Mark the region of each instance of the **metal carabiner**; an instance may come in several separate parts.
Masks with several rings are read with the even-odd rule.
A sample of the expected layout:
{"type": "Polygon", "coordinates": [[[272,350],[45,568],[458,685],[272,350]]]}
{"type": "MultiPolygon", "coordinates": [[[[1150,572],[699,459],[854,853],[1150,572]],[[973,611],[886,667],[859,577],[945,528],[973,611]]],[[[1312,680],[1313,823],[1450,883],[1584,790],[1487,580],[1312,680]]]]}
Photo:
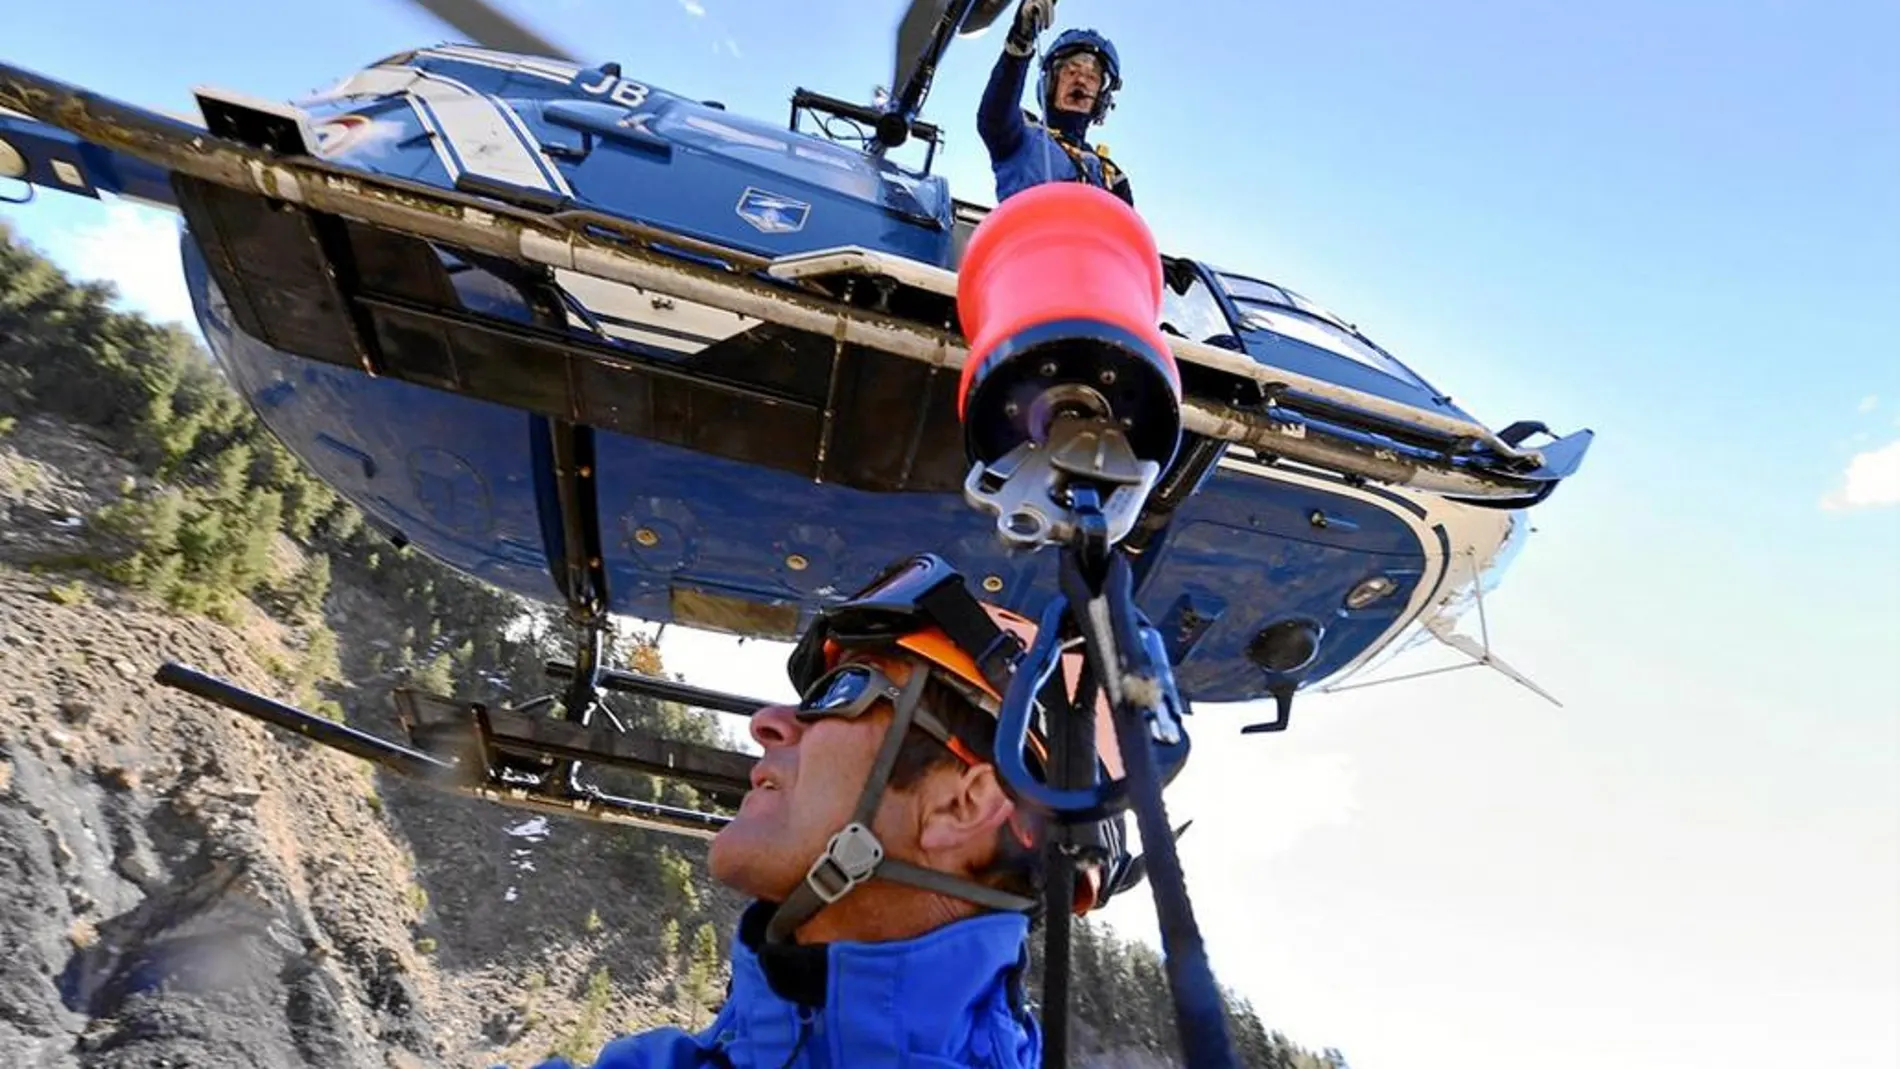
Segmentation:
{"type": "MultiPolygon", "coordinates": [[[[995,747],[996,764],[1006,783],[1022,798],[1063,823],[1083,823],[1104,819],[1129,808],[1126,780],[1118,779],[1084,788],[1061,789],[1038,779],[1029,769],[1026,754],[1031,717],[1037,696],[1062,662],[1060,628],[1069,603],[1060,594],[1044,608],[1035,643],[1021,658],[1003,698],[995,747]]],[[[1068,715],[1081,715],[1071,709],[1068,715]]]]}
{"type": "Polygon", "coordinates": [[[1097,674],[1114,674],[1110,694],[1115,702],[1115,736],[1123,748],[1123,764],[1128,762],[1127,747],[1145,738],[1155,754],[1155,769],[1164,785],[1170,783],[1188,762],[1189,741],[1184,717],[1190,711],[1176,687],[1165,640],[1134,602],[1134,573],[1127,554],[1116,553],[1105,561],[1098,581],[1089,581],[1077,559],[1063,565],[1062,589],[1068,598],[1088,598],[1092,608],[1079,619],[1084,642],[1097,674]]]}

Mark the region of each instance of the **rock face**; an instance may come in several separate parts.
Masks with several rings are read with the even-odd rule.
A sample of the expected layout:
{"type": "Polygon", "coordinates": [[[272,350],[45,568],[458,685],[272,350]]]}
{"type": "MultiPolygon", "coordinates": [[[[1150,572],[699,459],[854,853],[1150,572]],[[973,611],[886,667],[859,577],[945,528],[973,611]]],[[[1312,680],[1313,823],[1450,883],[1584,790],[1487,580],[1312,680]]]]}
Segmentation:
{"type": "MultiPolygon", "coordinates": [[[[86,429],[31,416],[0,441],[0,1067],[386,1067],[529,1065],[558,1049],[584,1057],[618,1030],[692,1021],[698,1004],[681,1005],[676,967],[655,953],[665,902],[651,893],[653,838],[542,819],[388,780],[368,765],[153,682],[158,665],[173,660],[282,701],[294,700],[282,666],[296,658],[282,625],[248,603],[234,624],[184,616],[55,563],[91,552],[84,517],[116,499],[128,471],[86,429]]],[[[349,678],[366,679],[380,601],[340,580],[328,601],[349,678]]],[[[368,686],[341,695],[353,721],[393,735],[385,688],[368,686]]],[[[737,904],[699,887],[679,924],[724,926],[737,904]]]]}
{"type": "Polygon", "coordinates": [[[58,1066],[387,1065],[392,1051],[432,1063],[449,1052],[436,1040],[428,1005],[439,978],[414,947],[410,860],[380,822],[370,778],[361,763],[287,740],[148,681],[163,658],[195,663],[267,693],[278,685],[249,660],[236,636],[218,625],[160,617],[90,585],[78,604],[57,604],[40,578],[0,566],[0,917],[0,1049],[21,1053],[7,1064],[58,1066]]]}

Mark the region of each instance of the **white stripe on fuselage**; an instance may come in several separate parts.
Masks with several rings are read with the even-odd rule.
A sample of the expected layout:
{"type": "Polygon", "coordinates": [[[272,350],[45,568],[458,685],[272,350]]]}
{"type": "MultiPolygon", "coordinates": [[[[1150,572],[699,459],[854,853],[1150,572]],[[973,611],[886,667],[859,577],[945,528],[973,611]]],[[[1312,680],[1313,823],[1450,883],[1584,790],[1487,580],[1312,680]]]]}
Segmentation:
{"type": "Polygon", "coordinates": [[[407,92],[423,101],[461,170],[526,188],[548,190],[557,188],[547,175],[553,164],[512,125],[503,105],[456,80],[430,72],[419,72],[420,76],[407,92]]]}
{"type": "Polygon", "coordinates": [[[428,132],[430,144],[443,168],[449,182],[452,186],[462,171],[455,158],[450,154],[443,131],[436,122],[427,104],[419,97],[406,91],[402,94],[424,130],[428,132]]]}
{"type": "Polygon", "coordinates": [[[419,55],[456,61],[524,74],[565,83],[577,77],[580,72],[579,66],[550,59],[503,53],[457,45],[444,45],[421,51],[419,55]]]}
{"type": "MultiPolygon", "coordinates": [[[[556,268],[556,282],[590,313],[620,321],[602,324],[602,330],[613,337],[653,345],[677,352],[693,354],[760,324],[758,319],[670,296],[662,295],[637,287],[556,268]]],[[[585,329],[586,322],[570,313],[570,324],[585,329]]]]}
{"type": "Polygon", "coordinates": [[[318,99],[332,99],[355,95],[404,96],[426,131],[451,183],[465,171],[528,187],[572,195],[572,189],[557,165],[541,150],[538,140],[514,108],[501,97],[480,93],[459,80],[411,67],[377,67],[357,73],[318,99]]]}
{"type": "Polygon", "coordinates": [[[531,153],[554,190],[565,196],[572,196],[572,190],[559,168],[540,147],[540,143],[513,106],[504,99],[491,94],[487,97],[501,113],[523,144],[531,153]]]}

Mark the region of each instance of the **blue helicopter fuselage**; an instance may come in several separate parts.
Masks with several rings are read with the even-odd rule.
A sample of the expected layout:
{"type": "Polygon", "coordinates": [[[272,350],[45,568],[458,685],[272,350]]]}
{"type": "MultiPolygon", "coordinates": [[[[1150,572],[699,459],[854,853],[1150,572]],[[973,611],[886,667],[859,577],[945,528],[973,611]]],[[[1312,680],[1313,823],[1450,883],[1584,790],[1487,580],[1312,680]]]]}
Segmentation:
{"type": "MultiPolygon", "coordinates": [[[[462,191],[503,191],[514,200],[638,225],[688,259],[699,241],[768,258],[853,246],[952,271],[972,222],[941,177],[906,168],[886,156],[753,120],[604,69],[448,45],[388,58],[298,106],[317,155],[339,166],[462,191]]],[[[986,517],[945,481],[895,491],[860,488],[744,460],[747,435],[764,432],[709,405],[704,411],[656,412],[713,449],[611,430],[596,436],[594,462],[602,563],[614,614],[769,637],[791,636],[822,602],[849,592],[895,558],[928,549],[960,565],[990,600],[1033,615],[1056,588],[1053,555],[1007,553],[986,517]]],[[[1249,650],[1274,623],[1310,620],[1322,639],[1297,681],[1307,685],[1361,664],[1484,576],[1518,540],[1520,513],[1329,474],[1234,448],[1203,474],[1143,563],[1142,608],[1169,633],[1179,686],[1194,701],[1257,700],[1273,682],[1249,650]]],[[[207,261],[206,241],[188,227],[182,245],[187,278],[213,356],[276,437],[383,530],[461,572],[541,602],[563,600],[551,567],[562,536],[545,447],[547,418],[529,410],[294,355],[241,328],[207,261]]],[[[1467,419],[1444,396],[1334,317],[1281,288],[1180,259],[1164,297],[1164,330],[1405,405],[1467,419]]],[[[627,285],[555,270],[564,329],[690,374],[713,373],[797,393],[802,344],[749,317],[627,285]]],[[[550,321],[489,265],[441,251],[442,263],[464,310],[524,325],[550,321]]],[[[121,190],[164,201],[164,186],[126,165],[121,190]]],[[[904,428],[882,443],[907,473],[920,462],[904,428]]]]}
{"type": "Polygon", "coordinates": [[[445,186],[471,174],[571,200],[572,204],[768,256],[820,248],[865,246],[926,263],[948,264],[952,253],[952,200],[945,180],[828,140],[778,127],[620,75],[550,59],[529,59],[455,45],[393,56],[303,104],[315,128],[319,151],[352,166],[445,186]]]}

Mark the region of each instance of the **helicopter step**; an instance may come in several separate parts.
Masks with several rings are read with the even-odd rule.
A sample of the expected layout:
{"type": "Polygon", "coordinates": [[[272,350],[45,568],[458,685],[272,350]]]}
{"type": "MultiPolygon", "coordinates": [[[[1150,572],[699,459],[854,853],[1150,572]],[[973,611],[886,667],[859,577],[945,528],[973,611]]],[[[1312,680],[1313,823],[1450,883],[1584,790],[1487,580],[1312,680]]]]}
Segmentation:
{"type": "MultiPolygon", "coordinates": [[[[514,807],[709,839],[731,819],[722,814],[615,795],[587,784],[564,769],[616,769],[685,783],[716,805],[735,809],[748,789],[752,756],[668,738],[619,723],[581,725],[538,712],[546,698],[509,710],[401,688],[392,695],[410,744],[397,743],[273,700],[178,663],[167,662],[155,674],[155,681],[382,767],[436,789],[514,807]]],[[[616,689],[636,693],[648,682],[664,690],[671,682],[616,671],[616,689]]]]}
{"type": "MultiPolygon", "coordinates": [[[[546,325],[569,314],[559,307],[535,309],[542,323],[513,321],[466,306],[451,276],[465,264],[530,281],[536,272],[465,249],[456,258],[413,236],[180,176],[175,179],[182,211],[206,251],[205,264],[235,328],[278,349],[321,361],[581,424],[862,490],[953,490],[965,474],[955,449],[907,449],[918,430],[953,446],[952,375],[904,357],[754,316],[743,333],[690,353],[658,357],[546,325]]],[[[541,305],[562,299],[559,288],[540,285],[532,298],[541,305]]],[[[857,317],[896,324],[894,317],[862,311],[857,317]]],[[[684,287],[656,285],[647,294],[675,294],[684,287]]],[[[742,288],[743,278],[725,273],[722,283],[742,288]]],[[[680,271],[710,274],[712,269],[682,265],[680,271]]],[[[781,288],[773,300],[796,300],[781,288]]]]}

